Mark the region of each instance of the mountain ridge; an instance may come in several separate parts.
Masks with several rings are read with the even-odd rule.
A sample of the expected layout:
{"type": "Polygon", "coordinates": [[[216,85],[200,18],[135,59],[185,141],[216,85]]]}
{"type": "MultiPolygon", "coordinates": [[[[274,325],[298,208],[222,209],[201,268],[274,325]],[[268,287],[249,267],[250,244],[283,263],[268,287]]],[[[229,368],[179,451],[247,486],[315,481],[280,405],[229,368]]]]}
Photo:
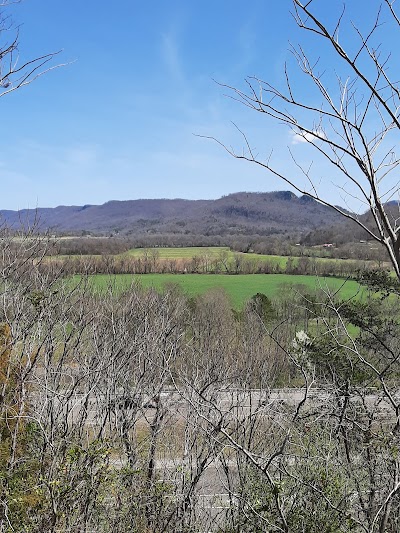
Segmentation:
{"type": "Polygon", "coordinates": [[[0,219],[11,228],[20,229],[25,225],[31,226],[37,224],[40,230],[58,233],[67,233],[91,232],[95,234],[116,233],[125,235],[149,233],[188,233],[209,235],[226,234],[251,234],[270,235],[276,233],[298,232],[302,233],[341,222],[341,217],[333,208],[327,207],[306,195],[298,196],[290,191],[275,191],[273,192],[243,192],[233,193],[214,200],[160,199],[110,200],[101,205],[87,204],[80,206],[70,206],[62,205],[52,208],[25,209],[17,211],[9,210],[0,210],[0,219]]]}

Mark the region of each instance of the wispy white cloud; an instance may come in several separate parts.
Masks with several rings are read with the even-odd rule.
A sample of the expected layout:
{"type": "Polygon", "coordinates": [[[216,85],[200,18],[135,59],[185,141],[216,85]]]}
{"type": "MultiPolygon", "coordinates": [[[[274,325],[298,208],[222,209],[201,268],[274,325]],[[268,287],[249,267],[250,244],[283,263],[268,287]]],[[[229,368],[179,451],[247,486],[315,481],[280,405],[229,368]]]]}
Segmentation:
{"type": "Polygon", "coordinates": [[[182,63],[180,56],[178,42],[177,38],[174,32],[170,31],[162,35],[161,48],[162,56],[166,67],[171,77],[176,81],[180,82],[184,81],[184,73],[182,63]]]}
{"type": "Polygon", "coordinates": [[[325,138],[325,133],[321,130],[315,130],[313,133],[309,132],[299,132],[291,131],[291,145],[295,145],[303,143],[311,143],[318,139],[325,138]]]}

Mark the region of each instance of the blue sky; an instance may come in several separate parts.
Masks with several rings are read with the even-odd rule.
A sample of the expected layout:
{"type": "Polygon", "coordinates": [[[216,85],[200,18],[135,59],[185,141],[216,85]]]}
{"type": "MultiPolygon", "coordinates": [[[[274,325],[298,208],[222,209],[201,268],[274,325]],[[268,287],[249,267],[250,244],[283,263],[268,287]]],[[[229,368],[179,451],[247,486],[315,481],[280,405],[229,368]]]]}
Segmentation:
{"type": "MultiPolygon", "coordinates": [[[[288,161],[287,146],[291,146],[305,164],[313,156],[302,143],[293,144],[293,136],[286,127],[257,115],[223,95],[227,92],[214,81],[242,87],[246,75],[255,75],[279,85],[283,82],[283,67],[285,60],[290,60],[289,41],[302,43],[313,51],[313,41],[300,33],[290,14],[291,0],[254,0],[249,6],[236,0],[158,0],[152,2],[87,0],[25,0],[11,9],[15,23],[20,24],[20,55],[23,60],[51,51],[63,50],[56,60],[69,65],[46,74],[29,86],[0,99],[3,133],[0,148],[0,182],[2,186],[0,210],[68,205],[99,204],[107,201],[141,198],[215,198],[237,191],[264,191],[288,189],[285,185],[253,165],[233,159],[215,143],[195,135],[211,135],[240,150],[242,142],[231,121],[248,133],[256,150],[265,155],[273,149],[276,166],[289,174],[297,171],[288,161]]],[[[376,1],[352,0],[351,9],[362,9],[365,17],[372,16],[376,1]]],[[[324,186],[336,203],[342,203],[339,192],[328,180],[324,186]]],[[[327,14],[342,3],[336,0],[324,1],[321,8],[327,14]]],[[[299,93],[303,91],[301,78],[294,74],[299,93]]]]}

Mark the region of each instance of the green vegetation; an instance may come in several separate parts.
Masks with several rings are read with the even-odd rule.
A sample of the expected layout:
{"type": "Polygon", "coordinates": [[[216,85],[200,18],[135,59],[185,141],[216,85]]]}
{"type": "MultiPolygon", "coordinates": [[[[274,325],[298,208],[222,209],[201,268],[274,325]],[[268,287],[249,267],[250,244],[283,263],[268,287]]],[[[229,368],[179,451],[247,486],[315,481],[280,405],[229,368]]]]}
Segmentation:
{"type": "Polygon", "coordinates": [[[255,253],[246,253],[233,251],[228,247],[161,247],[157,248],[134,248],[120,255],[127,256],[140,257],[147,253],[151,253],[156,252],[159,259],[173,259],[177,260],[182,259],[190,259],[194,257],[198,257],[207,256],[211,259],[217,259],[226,258],[227,260],[231,260],[238,256],[248,260],[265,261],[269,261],[280,266],[281,268],[285,268],[288,258],[288,256],[259,254],[255,253]]]}
{"type": "Polygon", "coordinates": [[[233,276],[212,274],[207,275],[201,274],[148,274],[144,275],[117,275],[113,276],[105,275],[96,275],[91,278],[96,288],[103,290],[110,286],[114,285],[117,290],[122,290],[130,286],[137,279],[144,286],[159,289],[169,284],[178,284],[188,295],[193,296],[204,293],[211,289],[220,288],[225,290],[235,308],[239,308],[256,293],[263,293],[272,299],[283,292],[292,289],[302,293],[310,292],[327,291],[334,293],[339,292],[341,299],[350,299],[360,294],[360,286],[356,281],[333,278],[320,278],[316,276],[300,276],[280,274],[260,275],[254,274],[233,276]]]}
{"type": "MultiPolygon", "coordinates": [[[[234,261],[237,256],[246,261],[250,261],[259,263],[267,261],[274,265],[282,269],[286,268],[288,257],[279,255],[269,255],[253,253],[248,253],[233,251],[228,247],[171,247],[161,248],[138,248],[132,249],[125,253],[120,255],[122,258],[128,256],[137,258],[142,257],[146,254],[156,254],[159,260],[181,260],[197,258],[206,258],[213,261],[228,262],[234,261]]],[[[298,258],[294,258],[295,264],[298,258]]]]}
{"type": "Polygon", "coordinates": [[[121,255],[127,255],[136,257],[144,255],[146,252],[150,252],[156,251],[160,259],[186,259],[207,254],[208,255],[213,258],[218,258],[223,253],[229,253],[231,257],[234,253],[230,251],[228,247],[182,247],[173,248],[175,247],[168,248],[160,247],[158,248],[134,248],[121,255]]]}
{"type": "MultiPolygon", "coordinates": [[[[130,256],[135,258],[142,257],[146,254],[156,253],[159,260],[168,259],[172,259],[176,260],[183,259],[190,259],[196,257],[208,256],[211,259],[217,260],[223,258],[229,261],[233,260],[237,256],[247,260],[263,262],[268,261],[279,266],[281,268],[286,268],[289,257],[282,255],[277,255],[261,254],[250,252],[246,253],[242,252],[233,251],[228,247],[168,247],[146,248],[135,248],[118,255],[122,257],[130,256]]],[[[315,250],[313,255],[312,249],[306,249],[307,257],[313,258],[317,262],[321,262],[334,261],[338,263],[349,261],[345,259],[334,259],[330,257],[317,257],[315,250]]],[[[291,257],[290,259],[295,266],[301,257],[291,257]]],[[[318,253],[322,253],[320,249],[318,253]]]]}
{"type": "MultiPolygon", "coordinates": [[[[238,259],[248,263],[258,264],[267,263],[284,271],[287,268],[296,268],[305,261],[310,263],[304,268],[312,270],[314,265],[327,265],[329,264],[339,266],[348,264],[355,261],[347,259],[340,259],[329,257],[321,257],[323,249],[302,249],[306,255],[302,256],[273,255],[267,254],[261,254],[250,252],[247,253],[234,251],[227,247],[161,247],[157,248],[135,248],[116,256],[122,258],[131,257],[136,258],[142,258],[146,256],[155,257],[162,262],[164,260],[189,260],[195,258],[206,258],[210,261],[220,263],[221,267],[225,264],[230,263],[232,269],[232,263],[238,259]]],[[[360,261],[360,266],[363,271],[369,267],[376,268],[380,265],[375,261],[360,261]]]]}
{"type": "Polygon", "coordinates": [[[61,255],[45,258],[67,276],[86,274],[102,274],[109,275],[126,274],[130,275],[151,274],[229,274],[238,275],[261,274],[276,274],[318,276],[319,278],[332,277],[346,279],[350,278],[356,279],[360,271],[368,271],[385,268],[383,264],[378,265],[372,261],[318,258],[306,256],[263,255],[254,253],[235,252],[226,247],[189,247],[183,248],[175,247],[131,249],[122,253],[114,253],[98,255],[61,255]]]}

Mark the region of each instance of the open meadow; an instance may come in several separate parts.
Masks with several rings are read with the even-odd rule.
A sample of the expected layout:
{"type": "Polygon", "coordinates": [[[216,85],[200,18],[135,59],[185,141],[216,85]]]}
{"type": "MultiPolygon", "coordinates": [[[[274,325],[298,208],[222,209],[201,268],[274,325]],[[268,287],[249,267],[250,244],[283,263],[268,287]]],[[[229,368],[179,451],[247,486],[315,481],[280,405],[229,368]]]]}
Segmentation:
{"type": "Polygon", "coordinates": [[[166,286],[173,284],[180,286],[184,292],[190,296],[195,296],[213,289],[223,289],[229,297],[234,308],[241,308],[245,302],[257,293],[262,293],[272,299],[285,293],[289,296],[291,291],[314,294],[320,291],[337,295],[346,300],[360,296],[361,290],[357,282],[353,280],[346,280],[335,278],[323,278],[315,276],[275,274],[264,275],[252,274],[245,275],[191,274],[146,274],[144,275],[97,275],[90,277],[94,287],[102,292],[109,288],[113,288],[118,292],[127,288],[137,280],[143,287],[153,287],[158,290],[162,290],[166,286]]]}
{"type": "MultiPolygon", "coordinates": [[[[219,246],[211,247],[168,247],[146,248],[133,248],[120,255],[133,257],[137,258],[145,255],[154,254],[161,260],[171,260],[192,259],[195,257],[207,257],[211,260],[218,260],[222,261],[226,260],[231,261],[238,257],[246,260],[261,261],[259,262],[267,261],[272,262],[278,265],[282,268],[286,267],[288,256],[279,255],[261,254],[250,252],[240,252],[231,250],[229,247],[219,246]]],[[[318,257],[317,261],[329,260],[329,257],[318,257]]],[[[297,262],[299,258],[293,256],[293,260],[297,262]]]]}
{"type": "MultiPolygon", "coordinates": [[[[249,260],[273,262],[285,269],[289,256],[296,264],[302,256],[302,258],[308,258],[317,262],[333,261],[346,263],[353,260],[345,259],[334,259],[329,251],[320,246],[312,247],[305,247],[303,246],[298,248],[298,255],[291,256],[285,255],[262,254],[251,252],[241,252],[232,250],[226,246],[218,246],[198,247],[166,247],[144,248],[133,248],[119,255],[122,257],[142,257],[145,255],[155,254],[159,260],[170,259],[178,260],[183,259],[190,259],[197,257],[207,256],[211,259],[216,260],[232,260],[238,257],[249,260]]],[[[363,261],[363,263],[378,266],[377,261],[363,261]]]]}

